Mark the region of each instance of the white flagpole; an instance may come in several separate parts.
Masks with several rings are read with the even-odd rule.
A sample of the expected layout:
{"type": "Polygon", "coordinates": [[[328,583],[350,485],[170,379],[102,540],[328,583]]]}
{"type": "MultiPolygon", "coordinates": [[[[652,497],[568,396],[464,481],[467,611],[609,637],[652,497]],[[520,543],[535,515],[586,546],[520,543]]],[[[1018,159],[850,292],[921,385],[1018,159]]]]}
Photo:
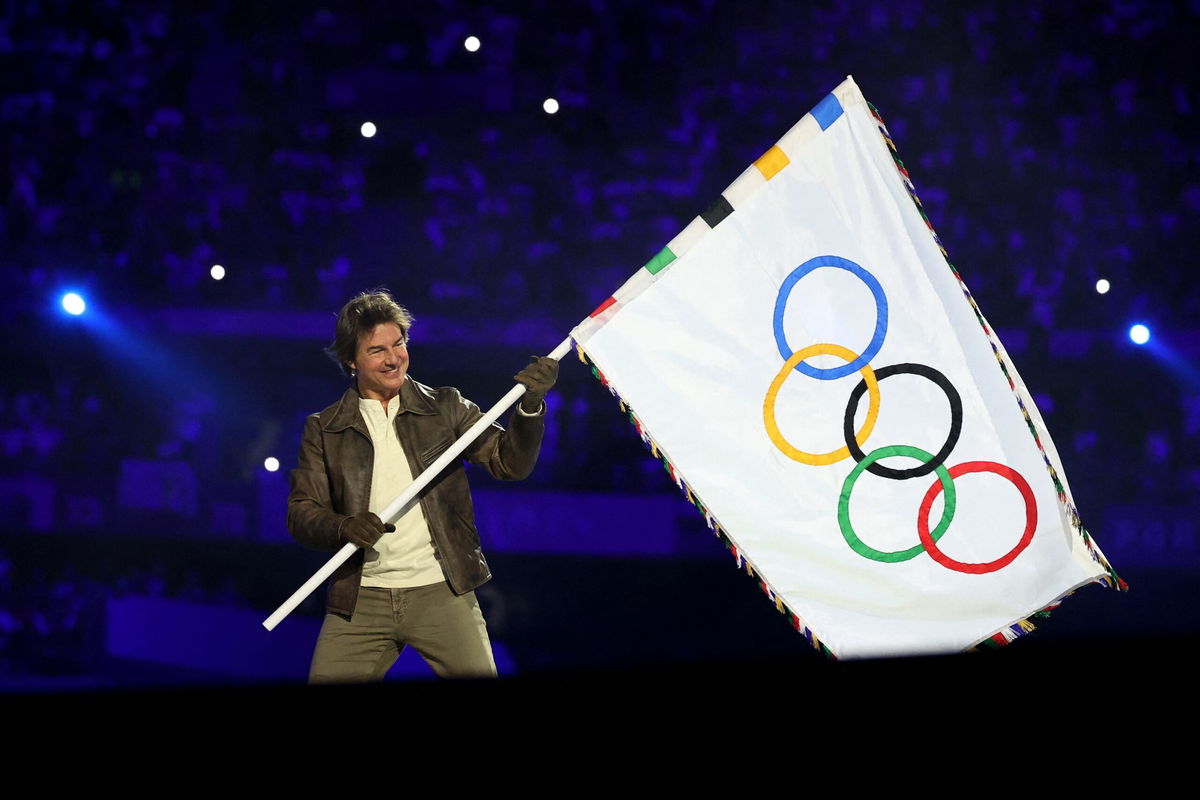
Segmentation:
{"type": "MultiPolygon", "coordinates": [[[[494,422],[526,392],[526,386],[517,384],[432,464],[417,477],[409,487],[387,506],[379,516],[385,523],[397,519],[407,511],[417,496],[438,474],[464,451],[486,429],[494,422]]],[[[268,631],[272,630],[343,563],[350,558],[358,547],[348,542],[262,623],[268,631]]],[[[559,361],[570,350],[571,340],[568,336],[548,356],[559,361]]]]}

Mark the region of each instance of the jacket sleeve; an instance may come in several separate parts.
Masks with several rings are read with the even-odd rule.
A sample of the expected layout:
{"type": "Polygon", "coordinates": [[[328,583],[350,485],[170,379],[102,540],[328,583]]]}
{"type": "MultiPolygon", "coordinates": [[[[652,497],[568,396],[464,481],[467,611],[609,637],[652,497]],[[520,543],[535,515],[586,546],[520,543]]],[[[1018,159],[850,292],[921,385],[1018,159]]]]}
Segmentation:
{"type": "Polygon", "coordinates": [[[289,473],[290,490],[287,509],[287,527],[290,535],[302,545],[311,549],[336,552],[343,544],[338,530],[347,515],[337,513],[332,509],[329,478],[325,463],[320,425],[317,415],[312,415],[307,419],[301,440],[297,467],[289,473]]]}
{"type": "MultiPolygon", "coordinates": [[[[545,403],[536,415],[524,415],[515,407],[510,419],[508,430],[494,423],[467,449],[465,455],[470,462],[484,468],[495,478],[502,480],[519,480],[528,476],[536,464],[545,427],[545,403]]],[[[457,436],[461,436],[483,415],[478,407],[454,390],[451,411],[457,436]]]]}

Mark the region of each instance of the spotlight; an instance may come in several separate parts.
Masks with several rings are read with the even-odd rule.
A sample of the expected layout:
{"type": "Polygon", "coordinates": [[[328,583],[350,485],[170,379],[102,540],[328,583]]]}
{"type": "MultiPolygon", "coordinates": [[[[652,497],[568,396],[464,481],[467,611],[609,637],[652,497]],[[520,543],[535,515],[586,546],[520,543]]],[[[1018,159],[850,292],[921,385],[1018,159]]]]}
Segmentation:
{"type": "Polygon", "coordinates": [[[546,113],[553,115],[559,110],[559,104],[557,100],[553,98],[547,98],[543,103],[543,108],[546,113]]]}
{"type": "Polygon", "coordinates": [[[61,299],[62,308],[69,314],[76,316],[83,314],[86,309],[86,303],[83,297],[74,292],[70,292],[63,295],[61,299]]]}
{"type": "Polygon", "coordinates": [[[1100,294],[1105,294],[1110,290],[1111,286],[1110,282],[1106,279],[1102,278],[1096,281],[1095,288],[1096,292],[1100,294]]]}
{"type": "Polygon", "coordinates": [[[464,42],[465,49],[470,52],[475,52],[479,50],[481,45],[480,39],[477,37],[472,35],[467,37],[464,42]]]}
{"type": "Polygon", "coordinates": [[[1135,344],[1142,345],[1146,344],[1149,340],[1151,336],[1150,330],[1146,325],[1138,323],[1132,326],[1129,330],[1129,337],[1135,344]]]}
{"type": "Polygon", "coordinates": [[[264,460],[263,467],[269,472],[277,472],[281,464],[276,457],[269,457],[264,460]]]}
{"type": "Polygon", "coordinates": [[[222,265],[216,264],[211,267],[210,274],[213,279],[219,281],[225,277],[226,271],[222,265]]]}
{"type": "Polygon", "coordinates": [[[360,129],[361,135],[366,138],[371,138],[377,133],[377,126],[372,122],[368,121],[363,123],[360,129]]]}

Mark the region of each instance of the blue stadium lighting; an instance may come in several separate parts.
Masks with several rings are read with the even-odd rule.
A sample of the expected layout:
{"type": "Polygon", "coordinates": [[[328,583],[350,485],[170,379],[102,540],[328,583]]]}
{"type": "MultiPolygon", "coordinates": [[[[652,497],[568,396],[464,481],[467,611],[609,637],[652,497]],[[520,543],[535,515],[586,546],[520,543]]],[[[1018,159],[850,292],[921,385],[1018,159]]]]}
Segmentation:
{"type": "Polygon", "coordinates": [[[1129,330],[1129,337],[1135,344],[1142,345],[1146,344],[1149,340],[1151,336],[1150,330],[1146,325],[1138,323],[1132,326],[1129,330]]]}
{"type": "Polygon", "coordinates": [[[83,314],[86,309],[86,303],[83,297],[74,292],[70,292],[63,295],[61,302],[62,308],[69,314],[76,316],[83,314]]]}

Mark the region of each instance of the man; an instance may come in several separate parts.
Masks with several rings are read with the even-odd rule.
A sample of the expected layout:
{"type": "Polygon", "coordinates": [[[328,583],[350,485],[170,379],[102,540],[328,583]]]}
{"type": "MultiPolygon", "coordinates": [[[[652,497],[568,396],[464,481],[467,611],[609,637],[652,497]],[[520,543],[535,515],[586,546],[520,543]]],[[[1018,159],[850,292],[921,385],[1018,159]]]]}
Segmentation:
{"type": "MultiPolygon", "coordinates": [[[[414,318],[385,291],[359,294],[340,310],[329,354],[355,379],[339,401],[306,419],[296,470],[291,471],[287,519],[289,532],[301,545],[333,552],[350,542],[362,548],[333,574],[329,584],[326,616],[314,651],[309,678],[312,683],[381,680],[406,645],[416,649],[440,677],[485,677],[497,675],[486,627],[473,590],[492,577],[479,545],[466,474],[460,461],[448,467],[420,493],[419,502],[393,524],[385,524],[377,515],[483,415],[453,387],[431,388],[409,378],[408,332],[414,318]]],[[[537,356],[514,379],[528,387],[506,429],[493,423],[465,452],[465,457],[499,479],[516,480],[528,476],[536,461],[544,429],[544,397],[556,381],[558,361],[537,356]]]]}

